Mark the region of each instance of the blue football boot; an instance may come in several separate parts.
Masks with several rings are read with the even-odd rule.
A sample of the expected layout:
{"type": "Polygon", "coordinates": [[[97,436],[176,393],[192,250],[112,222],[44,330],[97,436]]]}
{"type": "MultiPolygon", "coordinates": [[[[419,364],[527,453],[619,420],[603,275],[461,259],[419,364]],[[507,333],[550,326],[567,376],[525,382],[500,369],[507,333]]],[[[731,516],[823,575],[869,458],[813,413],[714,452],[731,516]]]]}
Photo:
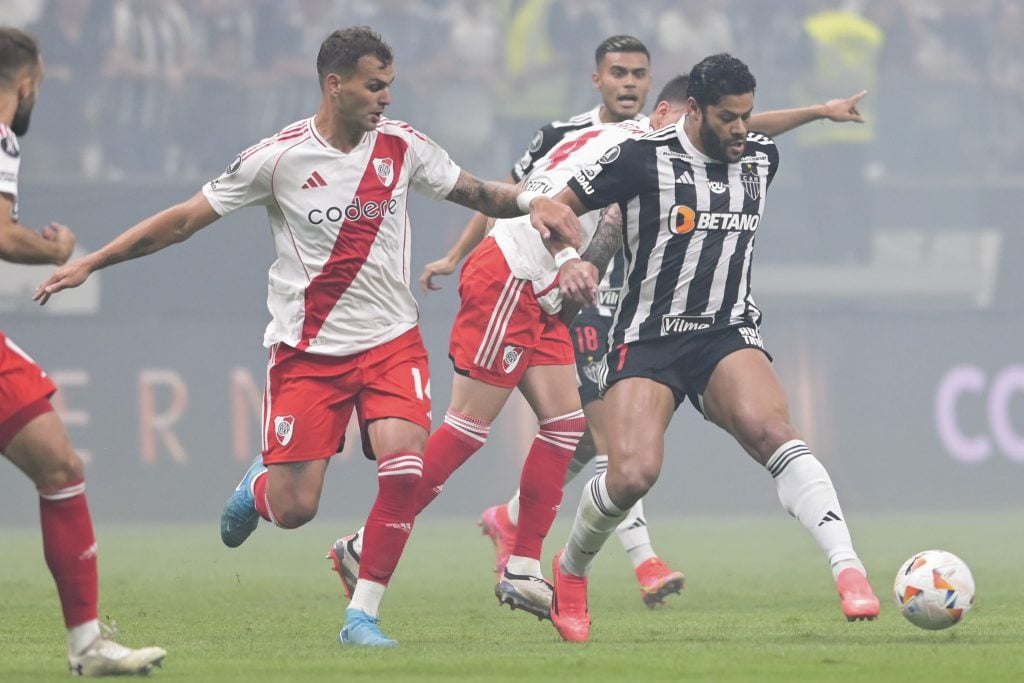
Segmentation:
{"type": "Polygon", "coordinates": [[[238,547],[248,538],[258,525],[259,515],[256,509],[253,491],[253,482],[256,477],[267,470],[262,461],[262,456],[257,456],[252,463],[237,487],[224,505],[220,519],[220,532],[223,543],[230,548],[238,547]]]}
{"type": "Polygon", "coordinates": [[[385,636],[379,628],[377,619],[358,609],[348,608],[345,613],[345,622],[338,639],[341,644],[375,647],[397,647],[398,642],[385,636]]]}

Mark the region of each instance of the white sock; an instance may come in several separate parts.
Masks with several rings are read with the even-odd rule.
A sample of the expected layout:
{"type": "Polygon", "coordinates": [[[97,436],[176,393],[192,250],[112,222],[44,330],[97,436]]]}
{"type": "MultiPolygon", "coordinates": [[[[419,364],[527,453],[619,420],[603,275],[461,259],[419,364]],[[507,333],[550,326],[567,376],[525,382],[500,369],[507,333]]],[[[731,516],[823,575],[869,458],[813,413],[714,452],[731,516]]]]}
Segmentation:
{"type": "Polygon", "coordinates": [[[348,608],[360,610],[374,618],[378,618],[379,614],[379,607],[386,589],[385,585],[365,579],[360,579],[357,583],[351,599],[348,608]]]}
{"type": "Polygon", "coordinates": [[[863,566],[854,550],[851,537],[833,485],[826,470],[801,440],[792,440],[779,447],[765,465],[774,478],[779,499],[784,508],[804,525],[824,552],[836,578],[841,570],[852,566],[864,571],[863,566]]]}
{"type": "Polygon", "coordinates": [[[613,504],[608,493],[606,483],[606,473],[601,473],[590,480],[584,489],[576,516],[573,521],[571,533],[560,563],[562,570],[574,575],[581,576],[587,575],[594,557],[627,513],[613,504]]]}
{"type": "MultiPolygon", "coordinates": [[[[644,514],[642,498],[628,512],[625,518],[614,531],[635,568],[647,560],[657,556],[652,546],[644,514]]],[[[596,455],[595,460],[595,469],[598,474],[604,473],[607,469],[608,455],[596,455]]]]}
{"type": "Polygon", "coordinates": [[[68,646],[70,654],[75,655],[79,655],[95,641],[99,637],[101,632],[98,619],[93,619],[68,629],[68,646]]]}
{"type": "Polygon", "coordinates": [[[517,488],[515,493],[506,505],[508,515],[510,522],[514,525],[518,525],[519,501],[520,489],[517,488]]]}
{"type": "Polygon", "coordinates": [[[539,577],[543,576],[541,568],[540,561],[537,559],[514,555],[510,555],[506,568],[510,574],[535,576],[539,577]]]}

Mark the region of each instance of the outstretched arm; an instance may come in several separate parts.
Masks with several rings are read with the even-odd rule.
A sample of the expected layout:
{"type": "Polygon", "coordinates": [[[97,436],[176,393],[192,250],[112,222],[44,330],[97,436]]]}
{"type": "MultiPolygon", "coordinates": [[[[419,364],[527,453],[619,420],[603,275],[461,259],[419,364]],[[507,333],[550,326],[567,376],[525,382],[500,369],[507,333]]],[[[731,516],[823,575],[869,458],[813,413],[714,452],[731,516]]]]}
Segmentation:
{"type": "Polygon", "coordinates": [[[38,232],[27,228],[11,218],[12,196],[0,192],[0,260],[21,264],[63,264],[70,256],[75,244],[75,234],[65,225],[52,223],[38,232]]]}
{"type": "Polygon", "coordinates": [[[529,213],[533,225],[545,240],[555,234],[570,245],[579,246],[582,235],[577,214],[572,209],[537,192],[522,191],[516,186],[506,183],[483,181],[463,171],[446,199],[496,218],[509,218],[529,213]]]}
{"type": "MultiPolygon", "coordinates": [[[[464,227],[458,239],[452,246],[444,257],[427,264],[419,278],[420,287],[424,293],[441,289],[440,285],[433,282],[435,276],[449,275],[455,271],[459,264],[487,235],[489,227],[488,222],[488,216],[479,212],[475,212],[464,227]]],[[[504,181],[511,184],[516,181],[510,176],[504,181]]]]}
{"type": "Polygon", "coordinates": [[[153,253],[173,244],[181,242],[219,218],[201,191],[190,199],[145,219],[121,234],[104,247],[59,268],[44,282],[38,287],[33,299],[44,305],[53,294],[65,289],[80,286],[91,273],[111,265],[153,253]]]}
{"type": "Polygon", "coordinates": [[[780,135],[800,126],[818,120],[825,119],[835,122],[849,122],[864,123],[864,119],[856,105],[867,93],[866,89],[850,97],[833,99],[821,104],[791,109],[769,111],[752,115],[746,127],[750,130],[762,132],[773,137],[780,135]]]}

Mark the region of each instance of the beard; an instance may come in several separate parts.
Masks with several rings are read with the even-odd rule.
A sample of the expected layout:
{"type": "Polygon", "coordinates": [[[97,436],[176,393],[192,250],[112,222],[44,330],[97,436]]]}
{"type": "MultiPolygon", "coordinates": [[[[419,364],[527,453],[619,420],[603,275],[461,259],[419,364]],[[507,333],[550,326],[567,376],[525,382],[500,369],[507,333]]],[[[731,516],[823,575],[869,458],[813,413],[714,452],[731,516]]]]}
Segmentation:
{"type": "Polygon", "coordinates": [[[19,98],[18,105],[16,110],[10,127],[12,131],[16,136],[21,137],[25,135],[29,128],[32,111],[35,103],[34,96],[31,100],[28,98],[19,98]]]}
{"type": "Polygon", "coordinates": [[[703,119],[699,131],[699,137],[704,148],[706,154],[712,158],[723,163],[734,163],[740,159],[742,154],[734,159],[730,157],[728,148],[729,144],[740,140],[724,140],[717,135],[707,123],[706,119],[703,119]]]}

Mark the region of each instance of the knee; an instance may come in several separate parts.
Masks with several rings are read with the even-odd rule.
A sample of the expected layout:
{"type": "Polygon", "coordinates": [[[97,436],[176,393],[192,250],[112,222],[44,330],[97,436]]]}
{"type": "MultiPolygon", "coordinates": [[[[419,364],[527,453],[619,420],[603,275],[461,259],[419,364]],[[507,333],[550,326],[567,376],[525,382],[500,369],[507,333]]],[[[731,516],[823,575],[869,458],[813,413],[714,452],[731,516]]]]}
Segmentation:
{"type": "Polygon", "coordinates": [[[84,470],[82,460],[74,450],[70,446],[50,452],[40,460],[32,478],[37,488],[41,490],[59,490],[84,479],[84,470]]]}
{"type": "Polygon", "coordinates": [[[656,482],[660,474],[660,464],[652,459],[634,457],[615,464],[610,457],[607,478],[607,484],[609,493],[616,505],[623,509],[628,509],[638,500],[645,496],[656,482]]]}
{"type": "Polygon", "coordinates": [[[313,497],[299,497],[286,502],[279,511],[271,502],[271,510],[277,525],[285,528],[292,529],[300,527],[312,520],[317,514],[319,501],[313,497]]]}
{"type": "Polygon", "coordinates": [[[736,436],[747,451],[760,462],[763,466],[779,447],[783,444],[794,439],[799,439],[800,435],[795,428],[786,419],[767,419],[744,416],[736,421],[737,429],[736,436]]]}

